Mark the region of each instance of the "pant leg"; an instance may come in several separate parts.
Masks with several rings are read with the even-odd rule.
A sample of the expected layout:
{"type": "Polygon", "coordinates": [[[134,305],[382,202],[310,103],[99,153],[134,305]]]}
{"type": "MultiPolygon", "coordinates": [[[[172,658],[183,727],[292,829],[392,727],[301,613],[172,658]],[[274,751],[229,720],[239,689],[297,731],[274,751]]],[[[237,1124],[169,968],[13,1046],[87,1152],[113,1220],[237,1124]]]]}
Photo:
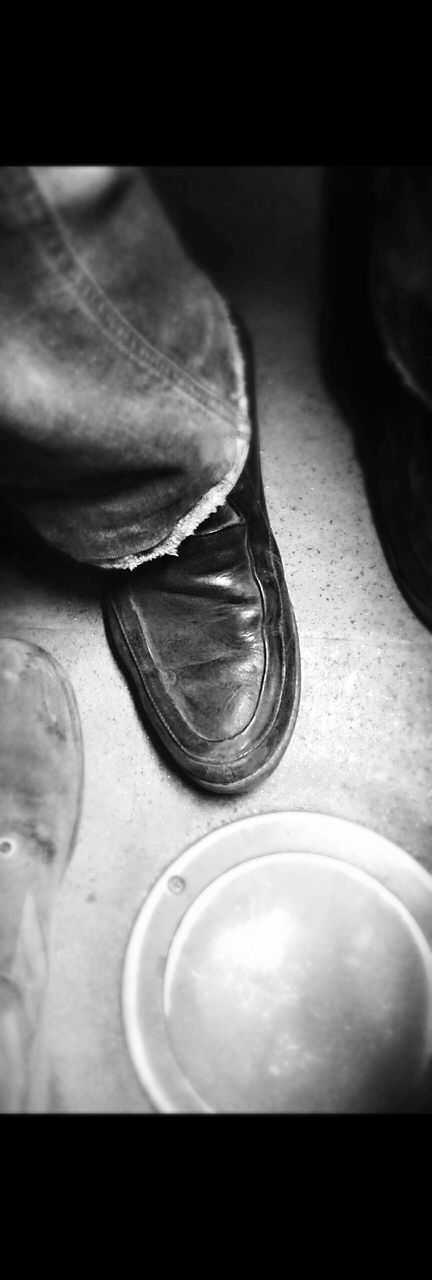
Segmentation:
{"type": "Polygon", "coordinates": [[[106,568],[129,568],[158,555],[170,553],[227,497],[244,467],[251,437],[241,352],[225,304],[204,274],[189,260],[142,170],[131,168],[60,169],[6,167],[0,170],[0,492],[49,543],[72,557],[106,568]]]}
{"type": "Polygon", "coordinates": [[[432,167],[380,167],[375,174],[375,223],[373,247],[371,287],[376,319],[387,354],[403,381],[428,407],[432,409],[432,167]]]}

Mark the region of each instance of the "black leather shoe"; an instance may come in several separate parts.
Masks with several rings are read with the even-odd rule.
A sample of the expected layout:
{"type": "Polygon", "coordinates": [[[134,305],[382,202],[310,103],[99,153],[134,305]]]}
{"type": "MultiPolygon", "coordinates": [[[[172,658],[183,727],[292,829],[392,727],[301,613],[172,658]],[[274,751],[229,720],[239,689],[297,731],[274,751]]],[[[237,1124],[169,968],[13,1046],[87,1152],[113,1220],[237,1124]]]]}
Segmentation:
{"type": "Polygon", "coordinates": [[[249,462],[227,502],[181,544],[178,556],[168,556],[148,562],[134,570],[113,575],[112,587],[104,605],[107,630],[115,653],[129,677],[145,719],[176,764],[192,783],[213,792],[238,793],[257,785],[276,767],[290,740],[298,710],[300,687],[300,660],[296,625],[284,578],[280,555],[269,524],[258,465],[249,462]]]}
{"type": "Polygon", "coordinates": [[[375,523],[391,572],[409,605],[426,626],[432,629],[432,413],[408,387],[388,357],[378,322],[376,283],[379,197],[376,171],[361,167],[344,167],[327,173],[324,193],[323,294],[322,336],[325,374],[330,387],[353,425],[375,523]]]}

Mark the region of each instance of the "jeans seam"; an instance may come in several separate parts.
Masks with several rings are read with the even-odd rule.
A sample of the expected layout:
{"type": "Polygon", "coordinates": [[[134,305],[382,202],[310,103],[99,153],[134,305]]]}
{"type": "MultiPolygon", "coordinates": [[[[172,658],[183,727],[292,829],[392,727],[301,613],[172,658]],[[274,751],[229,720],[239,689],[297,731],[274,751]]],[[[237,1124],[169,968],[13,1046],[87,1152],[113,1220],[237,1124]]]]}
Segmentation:
{"type": "Polygon", "coordinates": [[[35,238],[50,262],[54,263],[59,275],[71,288],[80,303],[85,305],[93,321],[98,324],[104,334],[121,351],[140,367],[154,369],[169,387],[174,386],[203,408],[218,415],[231,425],[240,426],[234,402],[232,409],[215,393],[207,389],[166,355],[155,348],[120,314],[88,270],[82,266],[68,242],[56,214],[39,190],[31,172],[25,173],[11,166],[9,170],[10,179],[21,202],[21,209],[17,210],[13,201],[11,207],[20,227],[35,238]],[[19,213],[26,211],[37,218],[36,226],[31,227],[19,213]]]}

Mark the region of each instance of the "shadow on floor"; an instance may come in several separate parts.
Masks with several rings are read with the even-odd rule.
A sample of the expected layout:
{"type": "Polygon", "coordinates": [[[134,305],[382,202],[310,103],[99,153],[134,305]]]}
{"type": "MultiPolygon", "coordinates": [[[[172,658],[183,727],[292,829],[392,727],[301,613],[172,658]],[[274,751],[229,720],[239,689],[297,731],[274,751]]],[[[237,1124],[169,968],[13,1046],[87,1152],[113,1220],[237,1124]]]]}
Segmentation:
{"type": "Polygon", "coordinates": [[[36,534],[31,530],[19,513],[6,502],[0,502],[0,566],[16,569],[28,576],[35,588],[43,586],[56,594],[59,602],[72,595],[84,602],[99,599],[106,584],[104,573],[92,567],[76,563],[51,548],[36,534]]]}

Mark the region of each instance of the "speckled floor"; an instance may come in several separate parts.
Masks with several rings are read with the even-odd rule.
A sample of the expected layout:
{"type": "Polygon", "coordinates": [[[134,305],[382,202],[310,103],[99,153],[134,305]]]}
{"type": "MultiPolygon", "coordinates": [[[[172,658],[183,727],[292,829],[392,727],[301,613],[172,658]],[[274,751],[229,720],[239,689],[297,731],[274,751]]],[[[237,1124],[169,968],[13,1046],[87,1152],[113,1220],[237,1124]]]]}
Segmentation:
{"type": "Polygon", "coordinates": [[[264,480],[272,526],[280,548],[299,629],[302,663],[302,698],[294,737],[278,769],[258,790],[241,799],[224,800],[195,793],[161,762],[139,721],[126,685],[106,644],[96,579],[73,569],[29,562],[3,548],[0,565],[1,633],[35,640],[61,661],[73,682],[82,718],[86,773],[83,816],[75,853],[59,894],[55,915],[47,1012],[47,1057],[55,1074],[50,1107],[57,1112],[150,1112],[129,1059],[121,1027],[120,992],[125,949],[134,918],[156,876],[195,839],[237,817],[286,808],[317,810],[361,822],[395,841],[432,871],[432,763],[431,758],[432,636],[409,611],[389,571],[372,522],[351,431],[323,386],[317,351],[319,169],[207,171],[189,177],[189,198],[212,208],[215,273],[248,327],[253,346],[264,480]]]}

